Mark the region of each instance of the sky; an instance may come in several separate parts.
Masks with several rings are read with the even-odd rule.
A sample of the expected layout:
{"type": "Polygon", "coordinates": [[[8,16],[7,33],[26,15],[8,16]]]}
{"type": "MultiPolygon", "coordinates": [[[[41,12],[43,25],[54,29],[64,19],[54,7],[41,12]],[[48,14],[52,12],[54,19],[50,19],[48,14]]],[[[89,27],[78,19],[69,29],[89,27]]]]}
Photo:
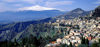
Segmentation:
{"type": "Polygon", "coordinates": [[[27,10],[38,10],[36,11],[45,10],[56,10],[54,9],[59,10],[68,11],[78,8],[82,8],[82,9],[87,11],[95,9],[99,4],[100,6],[100,0],[0,0],[0,12],[9,11],[14,11],[27,10]]]}

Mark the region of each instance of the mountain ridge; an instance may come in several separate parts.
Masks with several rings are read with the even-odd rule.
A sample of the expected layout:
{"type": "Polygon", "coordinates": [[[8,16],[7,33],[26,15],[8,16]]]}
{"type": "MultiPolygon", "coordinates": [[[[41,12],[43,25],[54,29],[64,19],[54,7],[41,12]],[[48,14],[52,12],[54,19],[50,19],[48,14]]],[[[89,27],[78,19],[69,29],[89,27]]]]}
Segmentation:
{"type": "Polygon", "coordinates": [[[68,12],[63,15],[57,16],[58,19],[73,19],[73,18],[85,16],[89,14],[91,12],[89,11],[84,11],[84,10],[80,8],[77,8],[73,10],[68,12]]]}
{"type": "Polygon", "coordinates": [[[0,21],[3,21],[1,22],[0,23],[4,22],[4,23],[17,22],[29,21],[33,20],[37,20],[44,19],[49,17],[53,17],[64,14],[66,12],[64,12],[57,10],[52,10],[38,11],[34,11],[31,10],[27,11],[23,11],[11,12],[13,11],[5,12],[1,12],[0,15],[0,21]]]}
{"type": "MultiPolygon", "coordinates": [[[[8,39],[8,40],[14,40],[16,36],[17,37],[17,39],[20,39],[20,37],[25,37],[25,34],[30,35],[31,33],[29,32],[31,30],[31,32],[34,32],[39,35],[39,32],[43,32],[44,31],[44,29],[41,29],[43,25],[44,25],[44,27],[47,27],[47,25],[44,25],[44,23],[48,23],[50,20],[52,22],[56,21],[56,19],[64,17],[65,19],[70,19],[70,17],[68,17],[69,16],[72,14],[70,13],[70,15],[66,15],[66,14],[65,15],[62,15],[60,17],[54,17],[54,18],[46,18],[47,19],[37,20],[37,21],[18,22],[18,23],[6,24],[6,25],[0,25],[0,34],[2,34],[2,35],[0,35],[0,39],[1,41],[7,40],[8,39]],[[37,30],[34,30],[38,28],[42,30],[38,32],[36,32],[37,30]],[[34,27],[35,29],[33,30],[33,28],[30,27],[34,27]],[[7,37],[11,37],[11,38],[9,38],[9,39],[7,37]],[[38,27],[38,26],[41,26],[41,27],[38,27]],[[8,33],[5,33],[5,32],[8,32],[8,33]],[[13,35],[12,38],[11,35],[13,35]],[[66,18],[65,16],[67,16],[66,18]],[[32,26],[30,26],[31,24],[32,26]],[[6,36],[5,34],[7,34],[6,36]],[[38,24],[40,24],[38,25],[38,24]],[[35,27],[35,26],[37,26],[35,27]],[[14,34],[14,35],[13,34],[14,34]]],[[[83,14],[86,15],[86,14],[82,13],[81,15],[83,16],[83,14]]],[[[76,13],[76,15],[79,15],[76,13]]],[[[71,11],[70,11],[71,12],[71,11]]],[[[74,16],[74,15],[73,15],[74,16]]],[[[75,16],[76,17],[76,16],[75,16]]]]}

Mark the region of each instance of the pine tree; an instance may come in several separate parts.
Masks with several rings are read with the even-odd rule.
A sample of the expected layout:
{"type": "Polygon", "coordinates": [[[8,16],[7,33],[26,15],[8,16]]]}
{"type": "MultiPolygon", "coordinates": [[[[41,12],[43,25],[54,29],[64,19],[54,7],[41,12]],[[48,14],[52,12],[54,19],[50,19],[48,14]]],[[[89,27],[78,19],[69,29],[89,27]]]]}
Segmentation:
{"type": "Polygon", "coordinates": [[[85,44],[85,38],[83,37],[82,36],[81,41],[82,39],[81,44],[85,44]]]}
{"type": "Polygon", "coordinates": [[[93,43],[91,47],[100,47],[96,44],[98,43],[93,43]]]}
{"type": "Polygon", "coordinates": [[[85,44],[89,45],[89,40],[87,39],[85,39],[85,44]]]}
{"type": "Polygon", "coordinates": [[[13,45],[15,47],[19,46],[18,45],[17,40],[15,38],[13,45]]]}
{"type": "Polygon", "coordinates": [[[73,47],[72,43],[70,41],[70,43],[69,47],[73,47]]]}
{"type": "Polygon", "coordinates": [[[59,47],[67,47],[67,44],[63,44],[59,47]]]}
{"type": "Polygon", "coordinates": [[[99,40],[99,45],[100,43],[100,38],[99,40]]]}

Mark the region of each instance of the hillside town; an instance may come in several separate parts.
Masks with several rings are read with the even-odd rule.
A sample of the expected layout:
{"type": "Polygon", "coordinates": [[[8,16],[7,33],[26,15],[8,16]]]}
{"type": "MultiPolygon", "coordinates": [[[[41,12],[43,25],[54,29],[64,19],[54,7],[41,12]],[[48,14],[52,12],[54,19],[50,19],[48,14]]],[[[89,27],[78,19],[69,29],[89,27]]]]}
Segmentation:
{"type": "Polygon", "coordinates": [[[65,29],[65,32],[63,32],[64,34],[63,38],[59,38],[55,40],[57,41],[53,41],[45,46],[46,47],[57,47],[61,45],[61,44],[65,44],[70,45],[71,42],[72,44],[72,45],[76,46],[76,47],[81,44],[82,40],[81,38],[84,37],[86,40],[87,38],[89,42],[89,46],[90,45],[95,42],[100,42],[98,41],[100,38],[100,17],[99,17],[95,19],[87,19],[85,17],[81,18],[77,18],[68,20],[61,19],[60,21],[59,19],[55,21],[57,22],[51,23],[51,24],[55,26],[55,28],[59,30],[58,32],[60,33],[61,32],[60,28],[64,29],[63,28],[65,29]]]}

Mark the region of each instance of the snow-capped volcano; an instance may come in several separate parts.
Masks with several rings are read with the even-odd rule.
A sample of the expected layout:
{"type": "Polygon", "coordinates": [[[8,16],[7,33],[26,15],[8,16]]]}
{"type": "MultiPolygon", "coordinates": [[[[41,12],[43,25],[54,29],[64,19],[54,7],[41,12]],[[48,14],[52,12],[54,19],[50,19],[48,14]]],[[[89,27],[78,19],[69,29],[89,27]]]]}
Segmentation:
{"type": "Polygon", "coordinates": [[[38,11],[49,10],[56,10],[56,8],[51,8],[45,7],[38,5],[33,6],[29,7],[19,8],[19,10],[31,10],[38,11]]]}

